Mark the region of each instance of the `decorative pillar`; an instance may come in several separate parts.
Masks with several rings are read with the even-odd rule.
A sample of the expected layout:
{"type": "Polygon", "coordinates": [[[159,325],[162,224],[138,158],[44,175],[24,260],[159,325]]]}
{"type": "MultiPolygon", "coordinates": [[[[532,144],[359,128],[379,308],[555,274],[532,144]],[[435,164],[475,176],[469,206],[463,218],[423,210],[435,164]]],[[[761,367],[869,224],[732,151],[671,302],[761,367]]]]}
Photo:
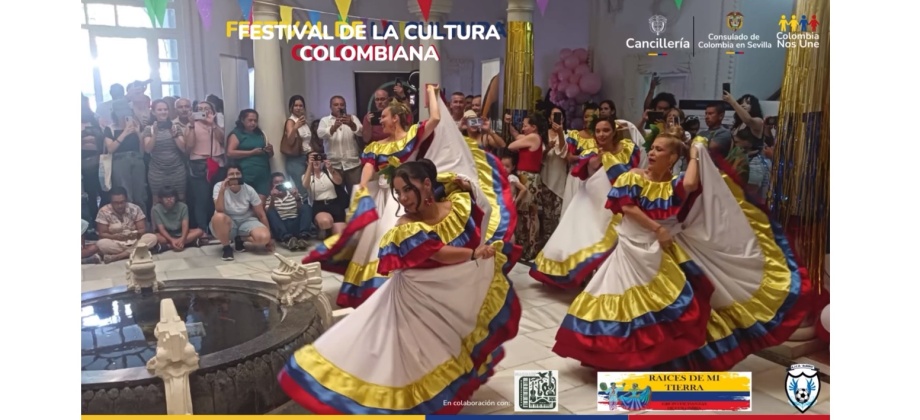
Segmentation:
{"type": "Polygon", "coordinates": [[[535,6],[535,0],[508,0],[506,32],[506,48],[504,66],[504,73],[503,108],[511,111],[513,123],[519,125],[528,112],[532,110],[534,103],[533,93],[534,79],[534,56],[532,19],[535,6]]]}
{"type": "MultiPolygon", "coordinates": [[[[829,88],[829,0],[798,0],[795,9],[795,16],[814,16],[817,21],[817,38],[818,46],[799,46],[788,49],[780,101],[772,178],[772,187],[769,200],[772,212],[782,223],[799,257],[798,263],[807,269],[815,296],[815,316],[821,308],[817,306],[825,292],[822,287],[822,270],[828,250],[829,238],[829,165],[830,161],[829,88]]],[[[804,341],[814,338],[814,317],[810,317],[789,341],[804,341]]],[[[815,33],[809,28],[808,33],[815,33]]]]}
{"type": "MultiPolygon", "coordinates": [[[[284,160],[280,143],[283,133],[283,122],[287,116],[282,82],[283,78],[281,55],[281,41],[276,38],[269,40],[264,39],[252,41],[253,49],[255,88],[255,102],[256,108],[259,113],[260,127],[265,134],[267,142],[273,145],[274,151],[274,156],[271,161],[272,171],[284,172],[284,160]]],[[[253,21],[270,22],[280,22],[279,5],[274,1],[264,1],[253,2],[253,21]]]]}
{"type": "MultiPolygon", "coordinates": [[[[439,84],[442,82],[441,73],[441,62],[430,58],[430,60],[424,60],[419,63],[419,82],[418,91],[416,99],[419,109],[419,120],[426,120],[430,114],[425,106],[426,96],[426,86],[429,84],[439,84]]],[[[433,0],[431,6],[429,16],[429,22],[443,24],[452,7],[452,0],[433,0]]],[[[417,0],[407,0],[408,9],[421,23],[425,20],[417,0]]],[[[441,48],[439,40],[418,40],[421,46],[426,48],[430,45],[436,49],[441,59],[443,59],[443,52],[441,48]]]]}

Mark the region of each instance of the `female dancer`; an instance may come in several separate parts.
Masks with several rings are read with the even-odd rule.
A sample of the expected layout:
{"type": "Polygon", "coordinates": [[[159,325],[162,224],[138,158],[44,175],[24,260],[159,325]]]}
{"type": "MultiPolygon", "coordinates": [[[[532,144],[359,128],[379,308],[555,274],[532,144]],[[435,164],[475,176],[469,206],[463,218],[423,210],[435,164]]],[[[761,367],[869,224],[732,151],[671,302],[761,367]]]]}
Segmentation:
{"type": "MultiPolygon", "coordinates": [[[[361,157],[363,165],[361,181],[352,199],[350,218],[343,232],[327,239],[304,258],[304,263],[319,261],[324,270],[341,273],[345,277],[336,303],[342,307],[357,307],[385,282],[387,276],[378,273],[377,249],[384,233],[394,226],[401,215],[398,202],[393,199],[387,174],[382,172],[392,165],[415,160],[421,146],[432,136],[440,121],[440,110],[436,107],[431,107],[429,120],[413,125],[408,124],[411,112],[402,102],[394,101],[382,111],[380,120],[385,133],[389,134],[389,138],[371,143],[365,147],[361,157]],[[348,244],[356,237],[356,245],[348,244]]],[[[436,86],[428,85],[429,104],[438,101],[436,86]]]]}
{"type": "Polygon", "coordinates": [[[705,141],[698,136],[691,149],[686,174],[674,177],[670,171],[685,148],[681,129],[656,137],[649,156],[649,166],[620,175],[609,195],[610,209],[625,216],[616,229],[619,236],[617,246],[586,288],[573,302],[556,337],[555,353],[600,369],[633,370],[652,369],[727,370],[753,352],[785,341],[807,315],[808,281],[799,268],[780,228],[771,222],[764,211],[748,201],[727,168],[724,177],[706,151],[705,141]]]}
{"type": "Polygon", "coordinates": [[[438,175],[432,162],[425,159],[400,165],[389,182],[396,198],[405,210],[397,225],[386,232],[379,248],[379,272],[394,275],[357,310],[334,326],[313,343],[295,352],[279,375],[281,387],[293,399],[315,414],[454,414],[492,374],[494,367],[503,357],[502,343],[516,336],[521,312],[520,305],[510,282],[501,271],[503,255],[481,240],[481,213],[474,202],[473,186],[466,177],[449,174],[438,175]]]}
{"type": "MultiPolygon", "coordinates": [[[[492,218],[493,211],[485,191],[494,190],[491,186],[479,189],[480,172],[496,172],[495,166],[502,166],[497,161],[492,167],[483,159],[476,160],[456,125],[439,124],[441,114],[448,108],[438,96],[438,86],[428,86],[429,103],[438,105],[431,107],[429,120],[408,127],[409,109],[399,102],[395,102],[382,111],[381,122],[390,138],[369,144],[362,155],[364,166],[361,183],[352,200],[349,221],[341,234],[330,237],[303,259],[305,263],[320,261],[325,270],[342,273],[344,280],[336,303],[343,307],[357,307],[385,282],[388,277],[377,272],[377,248],[384,233],[394,226],[401,215],[399,205],[392,197],[388,180],[394,165],[414,160],[425,141],[432,139],[426,156],[446,171],[460,174],[476,181],[474,187],[478,205],[490,224],[487,234],[493,241],[508,236],[514,230],[516,214],[496,208],[500,216],[497,221],[492,218]]],[[[505,254],[510,254],[511,245],[505,244],[505,254]]],[[[498,192],[508,196],[504,201],[511,203],[510,193],[498,192]]],[[[508,181],[502,178],[505,186],[508,181]]],[[[510,258],[508,264],[514,265],[510,258]]]]}
{"type": "Polygon", "coordinates": [[[628,128],[611,119],[600,119],[595,123],[594,136],[599,151],[583,156],[573,170],[572,175],[585,182],[585,188],[581,188],[572,201],[576,206],[571,207],[564,213],[558,229],[553,234],[546,246],[536,257],[534,267],[529,271],[532,277],[541,282],[563,288],[579,287],[591,272],[599,266],[613,249],[617,238],[615,227],[621,218],[615,217],[605,207],[607,195],[612,185],[620,175],[640,166],[641,148],[631,139],[628,128]]]}

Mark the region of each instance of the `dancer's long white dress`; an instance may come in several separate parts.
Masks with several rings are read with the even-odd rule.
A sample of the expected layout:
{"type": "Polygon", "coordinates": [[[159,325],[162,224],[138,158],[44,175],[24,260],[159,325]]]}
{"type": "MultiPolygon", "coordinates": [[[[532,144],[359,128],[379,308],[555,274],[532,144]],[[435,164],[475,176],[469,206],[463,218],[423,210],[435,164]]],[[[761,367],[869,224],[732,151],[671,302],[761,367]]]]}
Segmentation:
{"type": "MultiPolygon", "coordinates": [[[[394,226],[403,213],[398,203],[393,197],[385,171],[390,167],[418,158],[424,142],[430,142],[424,157],[432,161],[441,172],[451,172],[467,177],[475,184],[476,201],[490,225],[486,232],[489,243],[505,240],[506,232],[513,232],[513,226],[516,222],[516,213],[503,206],[504,200],[497,200],[495,195],[506,196],[505,190],[510,190],[506,179],[499,179],[493,184],[481,187],[481,179],[494,179],[491,175],[502,164],[494,160],[476,159],[456,125],[447,122],[439,124],[430,137],[422,139],[417,135],[424,132],[426,121],[410,127],[405,138],[396,141],[371,143],[364,150],[361,161],[366,165],[373,165],[376,171],[374,179],[368,183],[366,191],[355,187],[349,211],[349,219],[343,232],[327,239],[304,258],[304,263],[320,262],[324,270],[343,274],[343,281],[336,303],[342,307],[357,307],[385,282],[389,276],[378,273],[378,246],[383,235],[394,226]]],[[[514,263],[513,247],[503,243],[507,270],[514,263]]],[[[449,110],[443,100],[438,100],[441,115],[448,116],[449,110]]]]}
{"type": "Polygon", "coordinates": [[[571,306],[557,334],[554,352],[600,369],[631,370],[657,369],[686,370],[727,370],[753,352],[785,341],[800,324],[809,311],[809,284],[806,273],[799,267],[779,225],[771,221],[756,198],[748,199],[731,169],[717,158],[711,158],[702,138],[693,145],[700,151],[700,190],[688,196],[683,190],[683,174],[668,182],[652,182],[635,172],[620,175],[610,193],[611,207],[618,212],[626,205],[635,206],[668,230],[675,242],[669,250],[661,250],[654,234],[627,216],[616,228],[619,237],[615,249],[571,306]]]}

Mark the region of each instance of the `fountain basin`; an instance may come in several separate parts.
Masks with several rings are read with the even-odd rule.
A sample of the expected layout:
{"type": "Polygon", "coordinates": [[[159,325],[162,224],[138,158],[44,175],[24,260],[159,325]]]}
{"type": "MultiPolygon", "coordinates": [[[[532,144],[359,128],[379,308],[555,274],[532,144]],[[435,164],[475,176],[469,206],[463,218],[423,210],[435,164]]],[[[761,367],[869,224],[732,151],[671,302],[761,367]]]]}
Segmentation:
{"type": "Polygon", "coordinates": [[[166,408],[163,381],[146,370],[146,362],[155,355],[156,337],[152,334],[159,319],[160,299],[172,299],[188,330],[189,340],[200,356],[199,369],[189,376],[194,414],[266,414],[289,400],[279,387],[276,376],[293,352],[316,339],[324,330],[321,311],[313,299],[283,308],[277,301],[278,285],[264,282],[227,279],[168,280],[158,293],[135,293],[124,286],[84,293],[82,297],[82,414],[165,414],[166,408]]]}

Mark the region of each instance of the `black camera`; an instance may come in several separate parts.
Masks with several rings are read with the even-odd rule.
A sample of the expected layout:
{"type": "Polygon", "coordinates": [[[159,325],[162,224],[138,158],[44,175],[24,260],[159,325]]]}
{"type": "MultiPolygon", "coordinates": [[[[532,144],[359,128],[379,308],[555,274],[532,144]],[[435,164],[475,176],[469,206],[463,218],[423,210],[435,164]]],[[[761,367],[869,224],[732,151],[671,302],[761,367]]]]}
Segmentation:
{"type": "Polygon", "coordinates": [[[311,160],[315,161],[319,161],[321,162],[327,160],[327,158],[326,154],[322,153],[313,153],[311,156],[311,160]]]}

